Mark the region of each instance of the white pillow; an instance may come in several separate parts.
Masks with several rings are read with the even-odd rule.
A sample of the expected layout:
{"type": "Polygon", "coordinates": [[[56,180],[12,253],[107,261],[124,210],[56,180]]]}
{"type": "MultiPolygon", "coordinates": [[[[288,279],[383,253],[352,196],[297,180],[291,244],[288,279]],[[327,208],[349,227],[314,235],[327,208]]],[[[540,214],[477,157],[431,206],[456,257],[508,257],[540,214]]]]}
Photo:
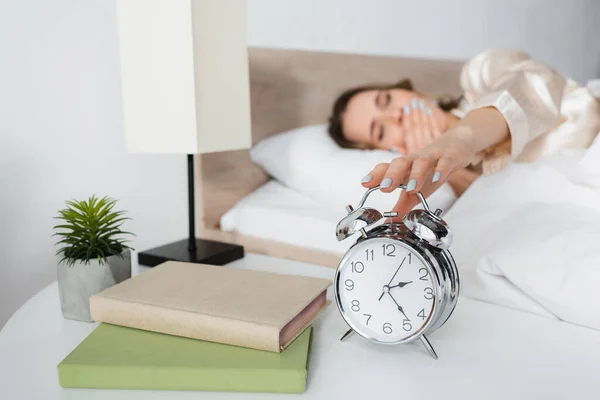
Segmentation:
{"type": "MultiPolygon", "coordinates": [[[[342,209],[349,204],[356,206],[366,191],[361,185],[361,181],[378,163],[389,162],[399,156],[389,151],[377,150],[342,149],[329,136],[326,124],[306,126],[277,134],[263,140],[253,147],[250,152],[251,159],[271,176],[286,186],[313,198],[328,208],[342,209]]],[[[431,209],[439,208],[446,212],[456,198],[455,193],[449,185],[445,184],[427,199],[431,209]]],[[[383,212],[391,209],[397,200],[400,189],[390,194],[377,191],[371,194],[365,205],[373,207],[383,212]]]]}

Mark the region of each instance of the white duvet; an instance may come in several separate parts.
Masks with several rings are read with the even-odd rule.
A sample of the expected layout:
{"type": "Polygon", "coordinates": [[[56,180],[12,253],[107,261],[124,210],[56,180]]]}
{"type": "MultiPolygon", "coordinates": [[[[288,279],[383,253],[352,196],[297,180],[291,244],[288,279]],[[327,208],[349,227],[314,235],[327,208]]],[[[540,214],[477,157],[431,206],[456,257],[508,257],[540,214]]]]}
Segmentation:
{"type": "Polygon", "coordinates": [[[451,250],[459,266],[462,280],[462,293],[470,297],[560,319],[600,330],[600,138],[586,151],[570,151],[529,164],[513,164],[500,173],[479,179],[453,206],[444,217],[454,231],[454,241],[451,250]]]}

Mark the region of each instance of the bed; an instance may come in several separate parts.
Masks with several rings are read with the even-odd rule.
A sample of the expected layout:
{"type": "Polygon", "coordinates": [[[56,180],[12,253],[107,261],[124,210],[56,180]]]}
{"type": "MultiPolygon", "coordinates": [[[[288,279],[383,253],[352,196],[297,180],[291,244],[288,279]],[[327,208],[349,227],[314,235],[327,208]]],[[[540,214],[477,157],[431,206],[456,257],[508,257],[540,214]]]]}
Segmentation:
{"type": "MultiPolygon", "coordinates": [[[[393,82],[409,76],[416,88],[425,93],[438,93],[455,95],[461,92],[457,81],[463,61],[436,60],[373,55],[367,55],[260,48],[249,48],[252,129],[253,145],[268,137],[290,129],[326,122],[334,99],[344,89],[369,82],[393,82]]],[[[260,188],[272,179],[264,170],[251,161],[249,150],[202,155],[197,163],[196,180],[198,219],[201,237],[242,244],[248,251],[334,267],[338,264],[340,252],[346,244],[316,246],[308,246],[306,241],[285,240],[285,235],[269,237],[267,230],[261,230],[262,234],[244,229],[240,231],[233,228],[231,215],[225,219],[231,224],[224,231],[221,226],[222,218],[243,199],[260,188]]],[[[331,237],[322,243],[328,243],[334,238],[335,218],[319,221],[320,227],[314,231],[325,232],[324,224],[331,224],[329,230],[331,237]]],[[[275,190],[275,186],[271,185],[265,190],[275,190]]],[[[352,198],[349,202],[359,200],[352,198]]]]}
{"type": "MultiPolygon", "coordinates": [[[[253,142],[252,150],[202,155],[197,174],[199,222],[202,237],[241,244],[249,252],[302,261],[334,268],[352,241],[337,242],[334,235],[336,222],[345,214],[344,206],[326,207],[324,203],[297,191],[276,179],[257,163],[254,153],[261,144],[287,131],[325,124],[334,98],[344,89],[369,82],[391,82],[409,76],[420,92],[455,95],[459,93],[458,79],[463,61],[428,60],[383,56],[256,48],[249,48],[253,142]]],[[[532,164],[513,164],[500,173],[478,179],[456,202],[443,209],[444,217],[456,234],[451,249],[457,262],[461,278],[461,294],[476,299],[600,330],[600,267],[600,250],[597,245],[600,239],[600,138],[586,151],[567,151],[532,164]]],[[[359,201],[358,191],[344,197],[350,205],[359,201]]]]}

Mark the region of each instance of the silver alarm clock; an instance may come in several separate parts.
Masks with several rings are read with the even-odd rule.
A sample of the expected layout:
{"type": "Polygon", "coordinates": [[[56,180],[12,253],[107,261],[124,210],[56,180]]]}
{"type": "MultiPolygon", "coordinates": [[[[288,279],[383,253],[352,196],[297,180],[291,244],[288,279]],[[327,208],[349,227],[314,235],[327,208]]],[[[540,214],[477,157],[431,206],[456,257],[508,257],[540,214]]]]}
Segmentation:
{"type": "MultiPolygon", "coordinates": [[[[344,255],[337,268],[334,281],[334,292],[338,309],[351,329],[340,339],[344,340],[355,332],[368,340],[382,344],[404,344],[419,339],[436,360],[437,355],[426,336],[441,327],[454,311],[459,293],[459,274],[454,260],[448,249],[452,240],[452,234],[447,224],[439,217],[441,210],[431,211],[424,197],[417,193],[424,209],[415,209],[407,213],[401,222],[391,222],[377,223],[384,218],[398,217],[397,213],[388,212],[382,213],[373,208],[363,207],[367,197],[380,187],[373,187],[365,193],[357,208],[347,206],[348,215],[339,222],[336,229],[337,240],[340,241],[360,232],[360,236],[344,255]]],[[[405,184],[397,188],[406,189],[405,184]]]]}

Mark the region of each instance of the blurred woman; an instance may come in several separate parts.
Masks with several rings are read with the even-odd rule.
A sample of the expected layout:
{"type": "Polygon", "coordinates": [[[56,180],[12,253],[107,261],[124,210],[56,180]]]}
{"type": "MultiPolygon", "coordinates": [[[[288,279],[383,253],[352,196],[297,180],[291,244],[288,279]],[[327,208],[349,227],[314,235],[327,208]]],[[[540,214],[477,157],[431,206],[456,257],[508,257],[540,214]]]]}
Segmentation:
{"type": "Polygon", "coordinates": [[[362,180],[363,187],[369,188],[379,185],[382,191],[391,192],[400,184],[407,185],[394,209],[402,215],[418,203],[417,190],[427,196],[447,181],[459,196],[481,174],[492,174],[501,170],[510,162],[529,162],[567,148],[588,148],[600,130],[600,102],[588,89],[520,51],[491,49],[476,56],[465,64],[460,75],[460,83],[463,93],[458,99],[445,98],[431,99],[415,90],[408,79],[395,84],[352,88],[341,94],[334,104],[329,127],[330,136],[342,147],[372,148],[392,150],[403,155],[390,162],[377,165],[362,180]]]}

